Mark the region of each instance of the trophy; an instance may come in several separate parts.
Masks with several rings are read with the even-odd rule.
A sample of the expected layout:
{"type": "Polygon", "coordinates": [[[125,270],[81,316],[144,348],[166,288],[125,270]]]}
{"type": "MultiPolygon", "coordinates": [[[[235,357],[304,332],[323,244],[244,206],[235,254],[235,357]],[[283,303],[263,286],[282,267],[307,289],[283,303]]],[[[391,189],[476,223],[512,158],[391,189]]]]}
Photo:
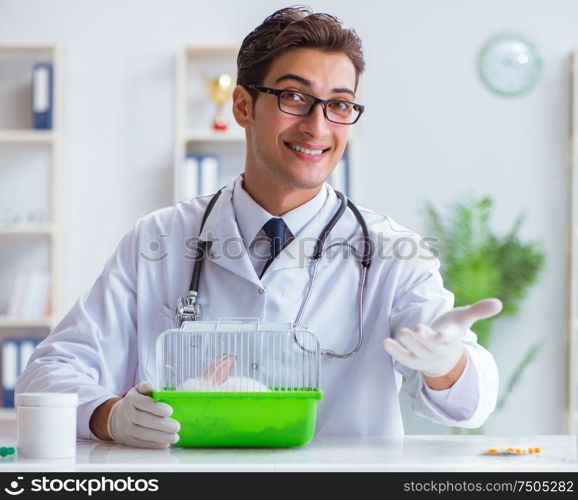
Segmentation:
{"type": "Polygon", "coordinates": [[[216,103],[216,111],[212,126],[213,130],[220,131],[224,131],[228,129],[226,119],[223,113],[223,106],[232,96],[233,90],[235,87],[232,77],[228,74],[221,74],[219,77],[208,80],[208,86],[211,99],[216,103]]]}

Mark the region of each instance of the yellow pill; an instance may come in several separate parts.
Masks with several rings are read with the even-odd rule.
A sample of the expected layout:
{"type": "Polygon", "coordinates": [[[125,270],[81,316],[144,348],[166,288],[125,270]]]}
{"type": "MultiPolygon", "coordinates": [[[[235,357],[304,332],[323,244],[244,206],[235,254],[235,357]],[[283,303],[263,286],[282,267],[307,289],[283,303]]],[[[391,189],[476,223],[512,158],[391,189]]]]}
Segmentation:
{"type": "Polygon", "coordinates": [[[533,448],[529,448],[528,451],[530,454],[533,454],[534,452],[533,448]]]}
{"type": "Polygon", "coordinates": [[[489,450],[488,448],[487,453],[498,453],[499,451],[499,450],[492,448],[490,449],[489,450]]]}
{"type": "Polygon", "coordinates": [[[535,453],[540,453],[541,451],[542,450],[538,447],[535,447],[534,450],[535,453]]]}
{"type": "Polygon", "coordinates": [[[510,452],[514,452],[514,448],[507,448],[506,451],[510,452]]]}
{"type": "Polygon", "coordinates": [[[522,450],[521,449],[517,449],[514,451],[518,454],[521,454],[522,452],[522,450]]]}

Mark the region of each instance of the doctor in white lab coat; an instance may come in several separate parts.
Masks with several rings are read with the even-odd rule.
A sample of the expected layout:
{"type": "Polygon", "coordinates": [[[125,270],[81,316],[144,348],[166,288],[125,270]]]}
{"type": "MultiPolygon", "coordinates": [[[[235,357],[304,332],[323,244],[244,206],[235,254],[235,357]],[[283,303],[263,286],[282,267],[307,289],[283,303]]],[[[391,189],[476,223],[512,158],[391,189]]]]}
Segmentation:
{"type": "MultiPolygon", "coordinates": [[[[267,20],[243,42],[233,108],[236,121],[245,129],[247,141],[245,171],[227,184],[206,222],[199,238],[213,242],[203,265],[199,288],[200,319],[213,320],[223,317],[256,317],[264,321],[294,321],[310,280],[312,247],[339,204],[334,190],[325,182],[342,155],[351,126],[328,120],[356,110],[348,105],[342,111],[340,101],[354,101],[358,78],[363,68],[356,36],[328,17],[313,15],[307,28],[297,21],[311,14],[303,9],[285,9],[273,15],[276,25],[267,20]],[[252,37],[278,37],[282,27],[295,26],[293,37],[304,37],[303,30],[315,30],[322,22],[337,34],[336,39],[278,51],[266,64],[258,81],[243,81],[251,70],[252,37]],[[275,258],[264,226],[271,220],[281,218],[289,240],[275,258]],[[311,100],[309,96],[339,100],[328,103],[311,100]],[[266,89],[281,89],[287,93],[279,95],[266,89]],[[286,109],[296,109],[300,114],[288,114],[286,109]]],[[[493,356],[479,345],[469,327],[476,320],[499,312],[495,303],[453,310],[453,294],[443,288],[438,259],[418,235],[384,215],[361,208],[375,249],[364,292],[364,341],[358,353],[347,359],[322,359],[320,384],[325,397],[318,407],[316,434],[402,436],[403,428],[398,396],[402,383],[416,413],[439,423],[473,428],[481,425],[496,406],[498,374],[493,356]]],[[[148,397],[155,375],[155,341],[161,332],[176,325],[174,310],[178,298],[187,294],[191,278],[196,238],[210,197],[201,197],[156,211],[139,219],[122,240],[91,288],[81,296],[48,337],[38,346],[17,383],[16,392],[76,392],[79,396],[77,436],[81,438],[112,439],[131,446],[162,447],[177,441],[178,425],[170,416],[171,408],[148,397]]],[[[317,335],[322,348],[348,353],[357,343],[359,260],[342,252],[327,252],[320,261],[316,282],[302,323],[317,335]]],[[[359,241],[362,230],[351,211],[347,209],[327,239],[327,246],[336,241],[359,241]]]]}

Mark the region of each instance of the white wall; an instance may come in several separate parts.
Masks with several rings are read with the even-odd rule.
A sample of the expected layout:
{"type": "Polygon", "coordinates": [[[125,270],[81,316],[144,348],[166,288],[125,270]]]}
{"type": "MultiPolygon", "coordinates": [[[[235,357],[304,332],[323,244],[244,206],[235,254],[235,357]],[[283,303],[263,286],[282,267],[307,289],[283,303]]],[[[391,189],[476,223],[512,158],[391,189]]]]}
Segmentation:
{"type": "MultiPolygon", "coordinates": [[[[566,235],[568,220],[567,156],[569,95],[566,60],[578,40],[575,21],[578,17],[578,3],[571,0],[396,0],[364,1],[335,0],[309,2],[315,10],[333,13],[359,32],[366,48],[367,70],[364,80],[364,101],[368,108],[360,130],[363,184],[356,202],[390,215],[404,225],[422,231],[417,209],[425,199],[444,204],[468,192],[491,195],[496,202],[495,226],[506,231],[519,213],[528,215],[522,230],[522,238],[543,240],[547,256],[547,270],[539,286],[533,289],[517,319],[497,322],[493,347],[504,381],[524,351],[535,339],[544,338],[544,349],[503,413],[493,416],[486,429],[491,433],[561,433],[565,392],[566,235]],[[543,81],[532,93],[521,98],[505,99],[490,94],[477,79],[474,62],[482,43],[501,30],[515,30],[533,39],[541,47],[546,61],[543,81]]],[[[239,43],[264,17],[287,2],[257,0],[206,2],[188,0],[51,0],[0,0],[0,43],[54,42],[66,48],[65,184],[64,301],[67,308],[92,283],[123,233],[127,231],[138,216],[171,203],[173,65],[176,52],[186,43],[239,43]]],[[[406,420],[408,433],[448,432],[444,428],[408,414],[406,420]]]]}

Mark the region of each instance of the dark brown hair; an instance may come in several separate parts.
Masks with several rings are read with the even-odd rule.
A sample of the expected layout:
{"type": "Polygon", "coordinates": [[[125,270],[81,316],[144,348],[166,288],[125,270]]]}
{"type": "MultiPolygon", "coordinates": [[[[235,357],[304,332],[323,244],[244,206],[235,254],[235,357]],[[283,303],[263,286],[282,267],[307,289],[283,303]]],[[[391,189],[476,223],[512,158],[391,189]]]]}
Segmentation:
{"type": "MultiPolygon", "coordinates": [[[[354,66],[356,74],[355,88],[357,88],[359,77],[364,70],[365,66],[362,49],[361,41],[354,30],[344,28],[340,20],[333,16],[325,13],[313,13],[310,7],[304,6],[293,6],[279,10],[269,16],[243,40],[237,59],[237,85],[258,84],[262,83],[273,60],[288,50],[303,47],[315,48],[330,52],[342,52],[349,56],[354,66]]],[[[248,88],[255,100],[256,92],[248,88]]]]}

